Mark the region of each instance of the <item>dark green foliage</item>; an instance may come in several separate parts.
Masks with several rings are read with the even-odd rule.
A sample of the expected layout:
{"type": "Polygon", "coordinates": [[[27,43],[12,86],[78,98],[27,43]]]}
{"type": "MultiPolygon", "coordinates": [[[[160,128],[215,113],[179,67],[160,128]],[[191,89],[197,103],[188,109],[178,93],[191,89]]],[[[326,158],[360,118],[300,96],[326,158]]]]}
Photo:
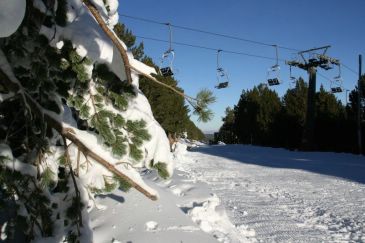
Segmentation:
{"type": "MultiPolygon", "coordinates": [[[[186,105],[183,97],[177,95],[170,90],[166,89],[144,77],[140,77],[140,88],[147,98],[151,106],[155,119],[160,123],[164,130],[168,133],[180,135],[187,131],[190,139],[202,140],[204,137],[203,133],[195,125],[190,119],[188,106],[186,105]]],[[[128,48],[132,50],[135,58],[139,59],[146,64],[150,66],[154,66],[157,70],[157,65],[153,63],[152,59],[148,56],[144,56],[144,51],[143,42],[136,46],[136,38],[131,31],[126,28],[124,24],[117,24],[114,29],[114,30],[119,38],[124,41],[128,48]]],[[[184,91],[178,87],[178,81],[171,77],[166,77],[158,76],[157,79],[168,85],[173,87],[182,92],[184,91]]],[[[211,112],[206,109],[202,109],[203,113],[199,113],[203,115],[202,120],[206,120],[210,118],[211,112]]]]}
{"type": "Polygon", "coordinates": [[[235,125],[238,139],[241,143],[260,144],[270,144],[272,138],[270,136],[271,131],[270,128],[274,122],[275,117],[281,108],[280,100],[276,92],[269,89],[263,85],[258,86],[249,91],[243,91],[240,99],[235,109],[235,125]]]}
{"type": "Polygon", "coordinates": [[[166,179],[170,177],[169,173],[168,173],[166,164],[164,163],[159,162],[155,164],[154,163],[153,168],[157,170],[158,173],[161,178],[166,179]]]}
{"type": "Polygon", "coordinates": [[[216,98],[214,97],[212,92],[210,90],[204,89],[199,92],[196,97],[197,101],[196,107],[195,105],[194,108],[195,109],[193,113],[198,116],[198,121],[207,122],[212,119],[213,115],[213,113],[209,108],[208,110],[208,105],[215,102],[216,98]]]}
{"type": "Polygon", "coordinates": [[[84,207],[83,203],[80,201],[78,197],[72,197],[72,202],[70,206],[70,207],[67,208],[66,213],[67,218],[68,218],[73,222],[71,223],[76,225],[80,210],[84,207]]]}
{"type": "Polygon", "coordinates": [[[135,58],[139,60],[144,56],[144,47],[143,43],[141,43],[137,46],[135,46],[136,38],[132,33],[130,29],[129,31],[124,24],[119,23],[114,26],[114,31],[116,34],[126,45],[132,52],[135,58]]]}
{"type": "Polygon", "coordinates": [[[132,187],[129,182],[124,179],[119,177],[116,177],[115,175],[114,179],[118,182],[119,185],[119,189],[125,192],[128,192],[132,187]]]}
{"type": "Polygon", "coordinates": [[[143,158],[142,155],[142,150],[138,148],[135,144],[129,144],[129,156],[133,159],[137,161],[141,160],[143,158]]]}
{"type": "MultiPolygon", "coordinates": [[[[24,175],[16,171],[9,170],[2,165],[0,165],[0,179],[2,187],[6,187],[6,193],[1,196],[0,200],[2,204],[9,199],[13,200],[13,195],[15,195],[20,199],[19,203],[23,204],[25,208],[29,215],[25,220],[23,217],[23,222],[18,220],[13,221],[19,224],[23,224],[18,226],[24,229],[24,223],[27,223],[34,228],[28,229],[30,228],[26,227],[25,228],[27,231],[23,233],[30,239],[34,239],[32,233],[35,226],[36,227],[35,223],[37,220],[38,229],[40,226],[41,233],[43,237],[51,236],[53,232],[53,223],[51,217],[52,211],[49,199],[43,194],[41,189],[33,187],[35,183],[34,178],[30,176],[24,175]]],[[[4,158],[1,160],[4,161],[4,158]]]]}
{"type": "Polygon", "coordinates": [[[235,117],[234,110],[229,107],[227,107],[225,112],[225,116],[226,117],[222,118],[223,124],[220,128],[218,133],[218,137],[217,140],[222,141],[223,141],[228,144],[234,144],[238,142],[238,138],[235,132],[235,127],[234,125],[235,121],[235,117]]]}
{"type": "MultiPolygon", "coordinates": [[[[301,77],[296,82],[296,86],[288,90],[280,102],[276,93],[263,86],[255,87],[251,90],[243,91],[239,101],[233,110],[227,109],[223,124],[216,138],[227,143],[234,143],[238,142],[248,144],[254,144],[268,146],[278,146],[293,149],[300,149],[302,141],[303,132],[305,124],[307,96],[308,89],[307,85],[301,77]]],[[[350,103],[345,108],[342,104],[333,94],[328,92],[321,86],[316,95],[315,120],[315,136],[313,148],[320,151],[357,152],[356,123],[357,115],[356,111],[357,103],[357,91],[353,90],[350,94],[350,103]]],[[[363,133],[362,133],[364,145],[365,143],[365,124],[362,122],[363,133]]],[[[362,105],[362,117],[365,113],[365,109],[362,105]]],[[[365,94],[365,84],[363,90],[365,94]]]]}
{"type": "Polygon", "coordinates": [[[288,89],[282,100],[283,106],[281,112],[279,113],[275,123],[275,134],[274,134],[277,138],[279,145],[287,147],[291,149],[299,148],[301,146],[301,142],[302,138],[305,121],[306,111],[307,98],[308,86],[301,77],[296,82],[295,88],[288,89]]]}
{"type": "Polygon", "coordinates": [[[41,175],[41,179],[40,183],[43,188],[52,188],[55,184],[54,180],[54,176],[55,176],[51,169],[48,166],[43,172],[41,175]]]}
{"type": "Polygon", "coordinates": [[[127,150],[126,139],[121,135],[117,135],[115,143],[112,146],[112,151],[116,156],[120,156],[120,157],[126,154],[127,150]]]}
{"type": "Polygon", "coordinates": [[[55,20],[56,24],[63,27],[66,26],[67,20],[66,12],[67,10],[67,1],[65,0],[58,0],[57,3],[57,7],[55,20]]]}

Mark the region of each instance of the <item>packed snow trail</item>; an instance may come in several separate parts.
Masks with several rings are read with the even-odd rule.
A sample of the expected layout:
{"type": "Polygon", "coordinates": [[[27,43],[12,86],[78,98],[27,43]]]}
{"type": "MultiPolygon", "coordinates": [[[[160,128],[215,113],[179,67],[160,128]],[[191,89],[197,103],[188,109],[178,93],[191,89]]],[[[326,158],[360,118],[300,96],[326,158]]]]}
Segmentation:
{"type": "Polygon", "coordinates": [[[255,238],[260,242],[365,242],[365,157],[348,154],[292,152],[288,150],[238,145],[228,145],[226,146],[216,146],[202,147],[188,153],[185,160],[178,163],[178,168],[189,173],[192,178],[208,183],[221,200],[233,224],[238,225],[245,225],[256,232],[255,238]]]}

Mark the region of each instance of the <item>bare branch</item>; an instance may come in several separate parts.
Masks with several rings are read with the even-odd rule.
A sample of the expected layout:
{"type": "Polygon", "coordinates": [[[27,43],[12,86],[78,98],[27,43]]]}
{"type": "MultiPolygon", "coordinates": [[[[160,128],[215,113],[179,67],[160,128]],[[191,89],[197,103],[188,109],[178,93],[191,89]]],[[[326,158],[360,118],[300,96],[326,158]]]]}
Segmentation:
{"type": "Polygon", "coordinates": [[[190,102],[196,101],[196,99],[192,97],[187,95],[182,92],[179,91],[173,87],[166,84],[158,80],[150,74],[148,74],[139,69],[135,67],[131,66],[131,68],[139,74],[149,79],[154,82],[167,88],[171,90],[177,94],[183,97],[190,102]]]}

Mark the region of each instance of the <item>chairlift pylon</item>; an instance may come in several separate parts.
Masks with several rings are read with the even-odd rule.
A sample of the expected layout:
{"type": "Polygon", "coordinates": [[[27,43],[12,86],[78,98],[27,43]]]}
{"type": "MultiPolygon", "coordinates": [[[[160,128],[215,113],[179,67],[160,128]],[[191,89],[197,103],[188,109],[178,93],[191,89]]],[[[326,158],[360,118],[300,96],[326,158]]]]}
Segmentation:
{"type": "Polygon", "coordinates": [[[167,50],[163,53],[160,65],[159,71],[161,75],[165,77],[174,75],[173,68],[173,63],[175,56],[174,50],[172,48],[172,32],[171,25],[170,23],[166,23],[169,29],[169,49],[167,50]]]}
{"type": "Polygon", "coordinates": [[[279,74],[280,66],[278,63],[278,49],[277,45],[273,45],[271,46],[275,47],[276,53],[276,61],[275,65],[271,66],[268,71],[267,74],[267,82],[269,86],[278,85],[281,83],[279,78],[279,74]],[[269,77],[273,75],[275,77],[271,78],[269,77]]]}
{"type": "Polygon", "coordinates": [[[217,85],[214,87],[217,89],[227,88],[229,84],[229,81],[227,73],[224,70],[220,65],[219,61],[220,53],[223,51],[219,49],[218,51],[217,49],[217,67],[216,71],[217,81],[217,85]]]}

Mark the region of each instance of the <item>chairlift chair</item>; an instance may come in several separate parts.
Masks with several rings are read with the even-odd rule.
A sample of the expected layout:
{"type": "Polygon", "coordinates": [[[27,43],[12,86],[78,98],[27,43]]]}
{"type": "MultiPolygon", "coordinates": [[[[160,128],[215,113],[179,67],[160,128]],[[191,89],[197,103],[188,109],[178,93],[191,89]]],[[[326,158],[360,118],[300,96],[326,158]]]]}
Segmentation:
{"type": "Polygon", "coordinates": [[[172,66],[174,58],[174,51],[171,49],[169,49],[163,54],[161,62],[161,67],[164,63],[168,62],[169,65],[165,67],[160,68],[160,74],[165,77],[169,76],[173,76],[174,74],[172,68],[172,66]]]}
{"type": "Polygon", "coordinates": [[[331,92],[334,93],[339,93],[343,92],[343,90],[342,86],[343,80],[341,74],[341,68],[340,64],[338,64],[339,72],[338,74],[331,83],[331,92]]]}
{"type": "Polygon", "coordinates": [[[340,87],[331,87],[331,92],[334,93],[339,93],[343,92],[342,87],[338,86],[340,87]]]}
{"type": "Polygon", "coordinates": [[[161,75],[165,77],[174,75],[173,68],[173,63],[175,56],[174,50],[172,48],[172,34],[171,25],[170,23],[166,23],[166,24],[169,28],[169,49],[163,53],[161,61],[159,70],[161,75]]]}
{"type": "Polygon", "coordinates": [[[274,48],[275,46],[276,52],[276,64],[270,67],[267,73],[267,82],[269,86],[279,85],[281,83],[279,79],[279,75],[280,65],[278,63],[278,49],[277,45],[273,45],[274,48]],[[269,77],[273,75],[275,76],[272,78],[269,77]]]}
{"type": "Polygon", "coordinates": [[[219,55],[222,50],[217,50],[217,74],[216,72],[217,80],[217,85],[215,87],[216,89],[220,89],[227,88],[229,84],[229,81],[227,73],[224,70],[220,65],[219,60],[219,55]]]}

